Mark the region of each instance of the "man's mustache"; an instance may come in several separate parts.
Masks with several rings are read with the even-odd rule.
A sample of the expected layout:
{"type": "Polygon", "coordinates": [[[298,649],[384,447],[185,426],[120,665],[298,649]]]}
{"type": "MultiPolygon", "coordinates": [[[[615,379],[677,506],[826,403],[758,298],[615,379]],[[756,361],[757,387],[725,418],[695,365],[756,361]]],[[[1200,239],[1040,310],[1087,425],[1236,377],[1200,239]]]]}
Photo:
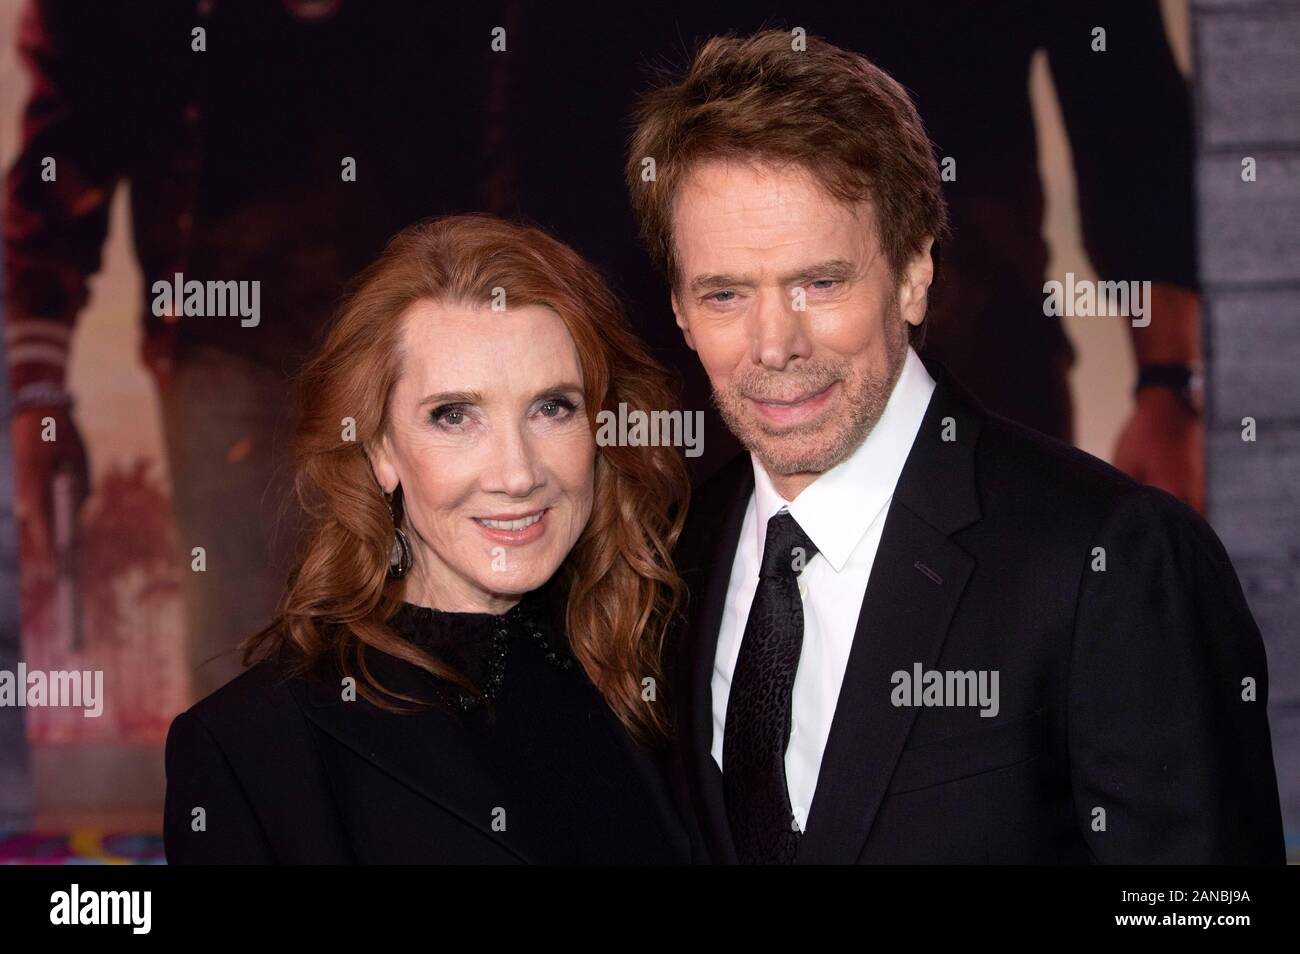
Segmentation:
{"type": "Polygon", "coordinates": [[[819,393],[844,377],[843,369],[829,366],[819,366],[815,368],[805,368],[795,371],[775,374],[745,375],[732,383],[731,392],[740,397],[758,401],[776,403],[790,403],[805,399],[819,393]]]}

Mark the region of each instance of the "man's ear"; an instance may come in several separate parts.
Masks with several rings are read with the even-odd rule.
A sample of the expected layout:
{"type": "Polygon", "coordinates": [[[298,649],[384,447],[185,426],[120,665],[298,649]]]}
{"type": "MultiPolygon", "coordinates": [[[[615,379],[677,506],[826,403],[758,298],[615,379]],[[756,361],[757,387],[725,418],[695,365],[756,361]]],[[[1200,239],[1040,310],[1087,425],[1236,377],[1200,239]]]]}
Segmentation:
{"type": "Polygon", "coordinates": [[[385,428],[380,437],[373,443],[366,446],[365,451],[373,473],[383,492],[388,493],[394,492],[399,482],[399,476],[393,463],[393,457],[387,429],[385,428]]]}
{"type": "Polygon", "coordinates": [[[900,309],[905,320],[912,325],[920,325],[925,317],[928,298],[928,290],[933,280],[934,266],[930,252],[933,244],[933,237],[926,237],[921,250],[908,263],[899,292],[900,309]]]}
{"type": "Polygon", "coordinates": [[[681,330],[684,338],[687,344],[693,351],[696,350],[691,331],[689,321],[682,308],[676,291],[673,291],[670,296],[671,306],[676,319],[676,323],[681,330]]]}

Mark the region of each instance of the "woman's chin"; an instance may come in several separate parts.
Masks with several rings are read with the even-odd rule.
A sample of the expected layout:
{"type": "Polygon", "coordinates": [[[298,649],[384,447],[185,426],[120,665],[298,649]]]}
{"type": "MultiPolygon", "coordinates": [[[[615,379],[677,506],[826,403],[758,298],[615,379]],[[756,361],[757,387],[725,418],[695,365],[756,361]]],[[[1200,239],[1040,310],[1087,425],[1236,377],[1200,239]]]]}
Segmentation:
{"type": "Polygon", "coordinates": [[[485,576],[481,575],[474,580],[480,589],[497,597],[506,598],[520,598],[525,594],[543,586],[558,567],[558,562],[552,565],[551,561],[529,561],[525,564],[491,573],[485,576]]]}

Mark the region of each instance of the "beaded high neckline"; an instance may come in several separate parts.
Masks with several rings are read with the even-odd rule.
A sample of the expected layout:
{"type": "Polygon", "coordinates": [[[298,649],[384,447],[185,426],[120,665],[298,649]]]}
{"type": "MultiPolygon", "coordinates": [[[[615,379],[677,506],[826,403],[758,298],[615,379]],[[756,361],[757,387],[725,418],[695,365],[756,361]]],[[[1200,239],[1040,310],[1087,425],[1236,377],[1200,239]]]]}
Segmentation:
{"type": "MultiPolygon", "coordinates": [[[[531,642],[549,663],[561,669],[572,668],[574,661],[566,645],[549,584],[524,595],[514,606],[502,613],[441,610],[403,601],[388,624],[407,639],[470,678],[489,701],[498,697],[505,683],[508,658],[513,648],[531,642]]],[[[464,712],[477,707],[481,700],[451,683],[440,683],[439,690],[454,705],[464,712]]]]}
{"type": "Polygon", "coordinates": [[[526,605],[527,596],[501,614],[473,611],[448,611],[403,601],[390,622],[395,627],[400,627],[404,634],[415,641],[426,637],[436,639],[449,633],[483,635],[495,627],[523,622],[534,614],[527,612],[531,608],[526,605]]]}

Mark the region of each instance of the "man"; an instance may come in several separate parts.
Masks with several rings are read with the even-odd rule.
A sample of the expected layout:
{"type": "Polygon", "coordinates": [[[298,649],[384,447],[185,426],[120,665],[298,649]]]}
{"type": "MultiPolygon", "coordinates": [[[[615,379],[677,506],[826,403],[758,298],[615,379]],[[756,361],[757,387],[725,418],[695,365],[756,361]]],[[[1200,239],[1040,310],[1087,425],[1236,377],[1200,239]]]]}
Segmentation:
{"type": "Polygon", "coordinates": [[[1263,645],[1226,554],[1213,532],[1191,509],[1082,452],[984,411],[939,365],[916,356],[934,268],[930,250],[948,230],[938,171],[920,119],[902,87],[862,57],[809,37],[805,50],[788,34],[771,30],[746,39],[716,38],[703,45],[685,77],[642,98],[625,168],[632,199],[650,250],[670,282],[677,323],[702,362],[723,419],[747,450],[698,491],[676,555],[692,598],[675,650],[673,776],[699,860],[717,862],[1282,862],[1283,836],[1266,713],[1267,679],[1263,645]]]}
{"type": "MultiPolygon", "coordinates": [[[[1043,316],[1043,280],[1066,278],[1050,261],[1044,229],[1044,190],[1030,89],[1031,64],[1041,54],[1047,63],[1069,142],[1080,241],[1101,280],[1150,279],[1149,324],[1127,327],[1138,377],[1110,376],[1116,391],[1134,390],[1133,411],[1123,423],[1111,458],[1119,469],[1203,509],[1203,420],[1198,408],[1199,346],[1191,96],[1170,49],[1157,0],[1001,0],[996,4],[951,0],[814,0],[691,2],[655,0],[610,6],[554,4],[522,10],[508,58],[506,144],[498,154],[523,214],[555,231],[617,277],[620,292],[639,331],[668,362],[685,362],[683,388],[688,401],[704,401],[709,382],[664,316],[660,281],[638,244],[614,156],[626,147],[626,115],[649,67],[686,64],[697,42],[718,34],[797,26],[866,57],[904,85],[923,114],[944,174],[943,190],[954,234],[944,245],[928,307],[923,355],[940,360],[989,410],[1070,443],[1076,439],[1070,377],[1075,358],[1064,319],[1043,316]],[[545,149],[556,129],[565,129],[565,149],[545,149]]],[[[715,472],[740,448],[710,412],[711,439],[692,464],[701,479],[715,472]]]]}

